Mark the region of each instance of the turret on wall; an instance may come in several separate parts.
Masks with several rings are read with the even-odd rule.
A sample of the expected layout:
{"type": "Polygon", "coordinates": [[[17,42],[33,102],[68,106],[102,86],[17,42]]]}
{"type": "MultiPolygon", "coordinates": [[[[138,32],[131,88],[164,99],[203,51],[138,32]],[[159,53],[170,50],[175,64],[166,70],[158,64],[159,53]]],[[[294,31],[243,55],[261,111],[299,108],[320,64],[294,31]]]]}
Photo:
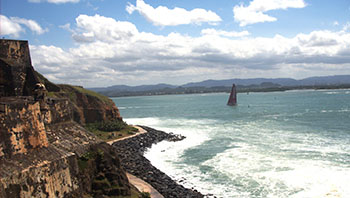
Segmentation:
{"type": "Polygon", "coordinates": [[[32,95],[32,91],[36,83],[40,82],[39,81],[36,75],[32,66],[30,57],[28,41],[1,39],[0,40],[0,96],[27,96],[32,95]]]}

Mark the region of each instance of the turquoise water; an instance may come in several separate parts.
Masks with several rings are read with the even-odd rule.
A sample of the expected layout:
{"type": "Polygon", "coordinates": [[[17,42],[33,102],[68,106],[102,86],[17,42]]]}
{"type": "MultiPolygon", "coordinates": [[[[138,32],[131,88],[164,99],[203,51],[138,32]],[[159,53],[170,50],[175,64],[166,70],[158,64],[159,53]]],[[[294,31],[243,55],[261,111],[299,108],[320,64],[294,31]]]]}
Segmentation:
{"type": "Polygon", "coordinates": [[[188,137],[182,142],[162,142],[152,147],[145,155],[155,166],[185,186],[195,188],[204,194],[212,194],[218,197],[350,197],[350,90],[325,90],[319,91],[305,90],[299,91],[264,93],[238,94],[238,106],[234,107],[225,106],[229,95],[225,93],[184,95],[152,96],[113,98],[126,122],[133,124],[147,125],[168,132],[179,133],[188,137]]]}

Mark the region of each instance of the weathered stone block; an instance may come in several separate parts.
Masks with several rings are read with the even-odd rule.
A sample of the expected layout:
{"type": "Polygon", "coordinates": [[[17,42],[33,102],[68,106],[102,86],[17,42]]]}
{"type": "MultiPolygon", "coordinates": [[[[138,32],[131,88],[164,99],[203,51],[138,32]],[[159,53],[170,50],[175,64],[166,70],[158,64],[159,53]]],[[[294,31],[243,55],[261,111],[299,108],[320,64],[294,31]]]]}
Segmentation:
{"type": "Polygon", "coordinates": [[[40,104],[37,102],[24,100],[19,98],[15,99],[10,99],[2,98],[0,101],[0,106],[4,106],[6,107],[2,114],[0,112],[0,126],[1,124],[0,133],[0,157],[2,154],[10,157],[16,154],[25,153],[32,149],[44,147],[48,147],[48,140],[47,140],[43,117],[40,111],[40,104]]]}
{"type": "Polygon", "coordinates": [[[78,183],[77,166],[77,159],[75,155],[68,155],[54,160],[44,161],[40,163],[17,172],[12,173],[9,177],[2,177],[0,180],[0,197],[37,197],[35,198],[54,197],[63,198],[65,194],[68,194],[78,189],[79,187],[78,183]]]}
{"type": "Polygon", "coordinates": [[[47,107],[47,111],[42,113],[46,114],[45,115],[45,124],[53,124],[71,121],[73,118],[72,110],[71,105],[68,100],[68,99],[48,98],[47,101],[46,105],[47,107]]]}

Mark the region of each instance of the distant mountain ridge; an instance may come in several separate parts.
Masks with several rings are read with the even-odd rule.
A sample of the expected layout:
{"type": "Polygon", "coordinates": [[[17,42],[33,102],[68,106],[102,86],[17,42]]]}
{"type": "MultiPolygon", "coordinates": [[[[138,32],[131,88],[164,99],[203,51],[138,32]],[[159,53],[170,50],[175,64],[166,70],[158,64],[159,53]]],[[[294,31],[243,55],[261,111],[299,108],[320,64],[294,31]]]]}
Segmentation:
{"type": "Polygon", "coordinates": [[[146,85],[134,86],[120,85],[116,85],[107,87],[91,88],[87,88],[96,92],[117,91],[124,92],[145,91],[157,90],[159,89],[170,88],[174,88],[178,87],[178,86],[167,84],[158,84],[154,85],[146,85]]]}
{"type": "Polygon", "coordinates": [[[183,85],[183,87],[208,87],[206,88],[221,86],[232,86],[233,83],[237,85],[245,86],[254,85],[258,85],[265,82],[270,82],[276,84],[278,84],[284,86],[294,86],[298,85],[298,81],[294,79],[288,78],[278,78],[274,79],[270,78],[254,78],[250,79],[238,79],[218,80],[208,80],[200,82],[190,83],[183,85]]]}
{"type": "Polygon", "coordinates": [[[231,87],[233,83],[239,86],[244,86],[259,85],[263,83],[271,83],[286,87],[291,86],[303,86],[326,85],[335,85],[350,84],[350,75],[335,75],[332,76],[311,77],[299,80],[294,79],[290,78],[262,78],[240,79],[212,80],[207,80],[199,82],[192,82],[179,86],[167,84],[146,85],[134,86],[120,85],[116,85],[108,87],[88,88],[89,89],[100,93],[107,92],[141,92],[158,90],[167,89],[181,88],[202,87],[208,88],[215,87],[231,87]]]}

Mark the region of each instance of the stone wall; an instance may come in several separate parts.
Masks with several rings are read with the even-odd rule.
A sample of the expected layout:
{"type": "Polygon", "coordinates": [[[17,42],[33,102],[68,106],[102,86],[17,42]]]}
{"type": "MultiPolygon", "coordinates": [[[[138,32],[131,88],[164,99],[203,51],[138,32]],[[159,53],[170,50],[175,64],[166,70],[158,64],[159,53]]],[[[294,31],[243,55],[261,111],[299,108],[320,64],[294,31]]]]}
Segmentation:
{"type": "Polygon", "coordinates": [[[26,96],[31,95],[32,90],[37,82],[39,82],[36,76],[33,68],[31,62],[28,43],[27,41],[0,39],[0,92],[0,96],[26,96]]]}
{"type": "Polygon", "coordinates": [[[27,98],[0,98],[0,104],[1,108],[0,113],[0,156],[10,157],[16,154],[24,154],[33,149],[37,148],[48,147],[48,140],[47,140],[44,122],[44,116],[41,114],[39,102],[36,102],[27,98]]]}
{"type": "Polygon", "coordinates": [[[0,52],[0,58],[6,60],[10,61],[13,63],[21,64],[26,65],[31,65],[30,53],[29,52],[28,42],[29,41],[19,40],[0,39],[0,47],[1,45],[0,52]]]}
{"type": "Polygon", "coordinates": [[[32,95],[33,88],[37,82],[42,82],[54,92],[59,92],[60,88],[47,80],[42,76],[34,71],[31,63],[28,45],[28,41],[21,41],[0,39],[0,198],[17,197],[34,197],[38,198],[55,197],[61,198],[66,197],[80,197],[84,194],[97,195],[111,195],[115,196],[130,195],[130,186],[125,171],[121,168],[119,160],[116,156],[116,151],[109,145],[103,143],[74,120],[76,112],[81,112],[84,118],[76,120],[84,124],[86,119],[92,122],[96,119],[121,119],[118,109],[111,100],[100,101],[99,96],[90,96],[89,94],[65,93],[59,98],[46,98],[35,101],[32,95]],[[81,166],[82,157],[90,153],[102,153],[102,155],[92,157],[87,160],[88,166],[81,166]],[[110,185],[109,187],[93,188],[93,184],[101,183],[110,185]],[[76,96],[74,100],[63,97],[76,96]]]}
{"type": "Polygon", "coordinates": [[[71,105],[67,99],[49,98],[43,101],[34,101],[32,97],[1,97],[0,102],[0,156],[10,157],[17,154],[24,154],[34,149],[46,147],[48,146],[47,131],[50,127],[50,125],[59,124],[67,122],[71,122],[73,117],[71,105]]]}
{"type": "Polygon", "coordinates": [[[72,121],[73,116],[72,111],[72,106],[69,102],[68,99],[48,98],[47,97],[46,103],[42,106],[45,106],[42,108],[45,108],[43,112],[45,115],[45,121],[44,119],[45,124],[53,124],[72,121]]]}
{"type": "Polygon", "coordinates": [[[103,143],[92,134],[87,131],[80,125],[72,120],[72,111],[68,99],[49,99],[40,102],[34,101],[32,97],[1,97],[0,103],[0,198],[15,197],[57,197],[61,198],[66,197],[79,197],[83,194],[92,195],[100,195],[123,196],[130,195],[130,185],[125,172],[121,166],[119,160],[116,156],[117,151],[110,145],[103,143]]]}
{"type": "MultiPolygon", "coordinates": [[[[79,171],[77,163],[77,157],[72,153],[61,156],[60,158],[48,160],[44,160],[39,163],[33,165],[25,168],[18,172],[14,172],[6,177],[2,177],[0,180],[0,197],[64,197],[74,191],[79,189],[79,184],[78,173],[79,171]]],[[[41,153],[43,154],[50,155],[50,153],[46,151],[41,153]]],[[[22,160],[26,160],[23,157],[22,160]]]]}
{"type": "Polygon", "coordinates": [[[80,154],[69,152],[61,149],[65,141],[61,141],[61,148],[51,145],[47,148],[28,153],[27,155],[17,155],[9,160],[4,158],[0,159],[0,198],[17,197],[34,197],[39,198],[54,197],[58,198],[71,197],[81,197],[85,195],[93,197],[100,195],[119,196],[129,196],[131,188],[125,172],[121,166],[119,159],[116,156],[117,151],[111,146],[105,143],[84,144],[79,147],[84,148],[84,152],[80,154]]]}

